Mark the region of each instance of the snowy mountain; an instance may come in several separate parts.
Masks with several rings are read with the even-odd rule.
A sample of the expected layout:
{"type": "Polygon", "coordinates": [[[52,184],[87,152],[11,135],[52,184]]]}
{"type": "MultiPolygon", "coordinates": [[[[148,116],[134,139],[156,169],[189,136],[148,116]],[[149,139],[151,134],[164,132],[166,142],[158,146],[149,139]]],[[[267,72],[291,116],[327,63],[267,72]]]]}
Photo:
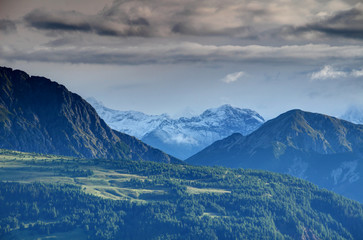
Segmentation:
{"type": "Polygon", "coordinates": [[[349,108],[340,118],[351,122],[357,124],[363,124],[363,107],[359,107],[353,106],[349,108]]]}
{"type": "Polygon", "coordinates": [[[159,126],[162,122],[166,120],[170,120],[169,116],[165,114],[159,115],[148,115],[141,112],[135,111],[123,111],[115,110],[105,107],[102,102],[99,101],[94,98],[86,98],[87,102],[91,104],[95,109],[99,115],[111,128],[135,137],[141,139],[147,134],[159,126]]]}
{"type": "Polygon", "coordinates": [[[148,115],[140,112],[132,111],[120,111],[109,109],[96,100],[91,98],[86,100],[91,104],[110,127],[119,131],[135,136],[148,144],[181,159],[187,158],[201,150],[215,141],[222,139],[234,133],[240,133],[243,135],[247,135],[255,130],[264,123],[264,118],[253,110],[236,108],[229,105],[224,105],[220,107],[206,110],[198,116],[174,119],[165,114],[159,115],[148,115]]]}

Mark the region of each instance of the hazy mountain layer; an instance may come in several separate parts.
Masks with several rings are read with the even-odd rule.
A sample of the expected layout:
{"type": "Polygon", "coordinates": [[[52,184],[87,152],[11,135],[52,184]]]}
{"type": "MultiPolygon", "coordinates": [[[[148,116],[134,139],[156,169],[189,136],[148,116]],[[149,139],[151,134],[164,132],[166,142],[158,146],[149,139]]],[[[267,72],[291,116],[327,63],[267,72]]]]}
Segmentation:
{"type": "Polygon", "coordinates": [[[236,134],[216,142],[187,160],[188,163],[200,165],[214,165],[260,169],[291,174],[308,180],[322,186],[363,202],[363,193],[357,189],[361,189],[363,172],[363,125],[358,125],[332,117],[320,114],[305,112],[298,110],[292,110],[268,121],[257,130],[246,137],[236,134]]]}

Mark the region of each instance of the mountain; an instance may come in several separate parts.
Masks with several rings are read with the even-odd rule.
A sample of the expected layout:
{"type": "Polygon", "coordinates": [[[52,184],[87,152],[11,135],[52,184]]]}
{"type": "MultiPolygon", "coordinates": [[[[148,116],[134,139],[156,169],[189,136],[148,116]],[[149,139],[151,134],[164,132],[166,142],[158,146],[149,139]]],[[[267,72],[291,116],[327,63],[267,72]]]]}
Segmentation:
{"type": "Polygon", "coordinates": [[[179,162],[172,157],[143,143],[135,138],[113,130],[98,116],[94,108],[79,96],[67,90],[64,86],[43,77],[31,76],[22,71],[1,67],[0,72],[0,148],[50,154],[56,154],[86,158],[99,158],[145,160],[168,162],[179,162]]]}
{"type": "Polygon", "coordinates": [[[363,171],[363,125],[357,125],[349,122],[325,115],[297,110],[291,110],[265,123],[256,131],[245,137],[239,134],[235,134],[222,140],[218,141],[186,160],[187,163],[199,165],[216,165],[236,168],[240,167],[247,168],[260,169],[289,174],[308,180],[323,187],[333,190],[344,195],[363,202],[363,192],[356,190],[361,188],[363,171]]]}
{"type": "Polygon", "coordinates": [[[340,118],[351,122],[357,124],[363,124],[363,108],[361,107],[353,106],[349,108],[340,118]]]}
{"type": "Polygon", "coordinates": [[[147,115],[143,113],[134,111],[119,111],[110,109],[104,106],[99,102],[92,98],[87,100],[93,105],[100,116],[114,129],[135,136],[151,146],[161,149],[165,152],[181,159],[187,158],[201,150],[215,141],[226,137],[236,132],[246,135],[257,129],[264,122],[263,118],[253,110],[236,108],[229,105],[224,105],[218,108],[205,110],[201,115],[192,117],[182,117],[178,119],[171,119],[167,114],[159,115],[147,115]]]}
{"type": "Polygon", "coordinates": [[[111,128],[135,137],[141,139],[147,134],[160,125],[163,121],[172,119],[168,115],[164,114],[160,115],[148,115],[141,112],[135,111],[124,111],[114,110],[104,106],[103,103],[91,97],[86,99],[95,109],[99,115],[111,128]]]}

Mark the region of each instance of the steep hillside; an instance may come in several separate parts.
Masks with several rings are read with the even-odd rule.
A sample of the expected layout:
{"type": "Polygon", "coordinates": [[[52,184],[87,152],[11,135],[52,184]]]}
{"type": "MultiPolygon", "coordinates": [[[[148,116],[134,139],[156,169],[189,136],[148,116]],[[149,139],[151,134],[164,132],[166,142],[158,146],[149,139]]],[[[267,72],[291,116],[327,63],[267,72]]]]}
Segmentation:
{"type": "Polygon", "coordinates": [[[358,125],[332,117],[315,113],[304,112],[300,110],[293,110],[267,122],[254,132],[246,137],[233,135],[215,143],[188,159],[188,163],[200,165],[218,165],[222,166],[261,169],[290,174],[309,180],[319,185],[336,191],[350,197],[363,201],[363,194],[354,190],[362,183],[363,165],[363,125],[358,125]]]}
{"type": "Polygon", "coordinates": [[[171,157],[145,144],[133,137],[112,130],[97,114],[93,107],[79,96],[67,90],[64,86],[43,77],[30,76],[21,71],[0,67],[0,147],[9,149],[32,152],[92,158],[131,159],[138,160],[142,159],[147,160],[166,162],[177,161],[171,157]]]}

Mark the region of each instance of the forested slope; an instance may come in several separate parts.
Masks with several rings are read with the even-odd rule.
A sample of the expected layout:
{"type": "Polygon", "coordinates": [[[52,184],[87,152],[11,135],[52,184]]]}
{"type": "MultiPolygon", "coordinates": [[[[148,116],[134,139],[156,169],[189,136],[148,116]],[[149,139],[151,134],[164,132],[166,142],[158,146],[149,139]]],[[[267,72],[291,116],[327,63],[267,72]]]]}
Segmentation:
{"type": "Polygon", "coordinates": [[[0,159],[1,166],[0,173],[0,222],[2,239],[23,239],[23,236],[54,236],[78,234],[78,239],[246,239],[360,239],[363,234],[363,208],[361,204],[317,187],[310,183],[290,176],[262,171],[163,164],[143,161],[125,161],[72,159],[53,156],[31,155],[6,151],[0,159]]]}

